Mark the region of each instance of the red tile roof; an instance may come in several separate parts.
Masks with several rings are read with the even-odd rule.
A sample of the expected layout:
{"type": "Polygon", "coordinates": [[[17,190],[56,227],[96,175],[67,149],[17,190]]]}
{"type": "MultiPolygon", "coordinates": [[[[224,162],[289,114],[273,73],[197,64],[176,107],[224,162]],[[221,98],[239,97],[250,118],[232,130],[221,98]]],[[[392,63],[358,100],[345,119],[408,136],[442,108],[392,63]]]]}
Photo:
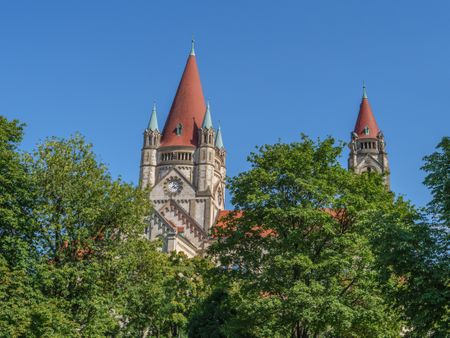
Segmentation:
{"type": "Polygon", "coordinates": [[[190,55],[188,59],[180,82],[174,99],[167,119],[162,133],[161,146],[197,146],[198,133],[198,129],[202,124],[206,109],[205,102],[198,70],[195,55],[190,55]],[[181,135],[177,135],[176,130],[181,123],[182,127],[181,135]]]}
{"type": "MultiPolygon", "coordinates": [[[[214,227],[222,228],[226,228],[228,220],[227,217],[229,217],[231,213],[235,213],[233,219],[238,219],[242,217],[243,215],[243,211],[225,210],[220,210],[218,215],[217,222],[214,227]]],[[[259,235],[264,238],[274,233],[274,231],[270,229],[264,230],[262,230],[260,226],[256,226],[252,228],[252,231],[259,231],[259,235]]],[[[213,233],[213,237],[217,237],[217,233],[213,233]]],[[[247,235],[251,236],[251,233],[247,235]]]]}
{"type": "MultiPolygon", "coordinates": [[[[218,215],[216,224],[213,226],[216,228],[226,228],[227,224],[230,220],[226,218],[230,216],[230,214],[235,213],[233,219],[240,219],[243,215],[243,211],[225,210],[220,210],[218,215]]],[[[322,210],[333,218],[339,221],[345,220],[346,213],[345,209],[334,209],[326,208],[322,210]]],[[[264,238],[270,235],[275,235],[275,231],[271,229],[261,230],[261,226],[256,226],[251,229],[255,232],[259,230],[259,235],[264,238]]],[[[213,230],[212,236],[217,238],[217,233],[213,230]]]]}

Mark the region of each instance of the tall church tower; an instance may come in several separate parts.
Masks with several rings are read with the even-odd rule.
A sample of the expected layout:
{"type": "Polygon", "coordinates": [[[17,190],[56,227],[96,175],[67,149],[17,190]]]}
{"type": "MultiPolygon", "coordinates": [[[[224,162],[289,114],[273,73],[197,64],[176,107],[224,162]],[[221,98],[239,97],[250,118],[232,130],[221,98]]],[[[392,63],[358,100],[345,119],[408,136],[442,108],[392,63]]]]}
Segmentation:
{"type": "Polygon", "coordinates": [[[387,155],[385,148],[386,145],[383,133],[379,129],[369,103],[365,85],[363,87],[363,94],[358,116],[354,130],[351,134],[351,140],[349,144],[350,152],[348,163],[349,168],[359,174],[365,172],[376,172],[384,174],[384,182],[388,189],[390,188],[389,165],[387,155]]]}
{"type": "Polygon", "coordinates": [[[150,196],[154,209],[145,234],[150,239],[163,238],[165,245],[164,250],[182,252],[191,257],[202,253],[209,243],[209,230],[216,222],[220,211],[224,209],[225,198],[226,156],[220,127],[216,130],[213,125],[210,106],[205,103],[197,65],[193,41],[192,48],[165,124],[160,134],[154,106],[148,127],[144,132],[144,141],[141,156],[140,185],[144,188],[151,187],[150,196]]]}

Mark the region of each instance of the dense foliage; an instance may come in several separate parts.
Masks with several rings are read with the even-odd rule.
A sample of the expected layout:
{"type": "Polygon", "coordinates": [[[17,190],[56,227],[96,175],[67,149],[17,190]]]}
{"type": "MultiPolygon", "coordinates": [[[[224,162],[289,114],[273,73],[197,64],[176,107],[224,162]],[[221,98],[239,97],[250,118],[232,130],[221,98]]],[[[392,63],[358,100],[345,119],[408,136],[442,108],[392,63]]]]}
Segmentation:
{"type": "Polygon", "coordinates": [[[374,212],[371,216],[371,220],[366,221],[367,225],[372,227],[372,241],[383,283],[393,284],[397,287],[392,290],[384,290],[394,300],[394,304],[400,309],[408,330],[407,335],[415,337],[448,337],[450,333],[450,291],[449,287],[450,275],[449,239],[450,159],[450,141],[447,137],[442,139],[438,146],[440,150],[425,158],[425,164],[423,168],[427,173],[424,184],[432,191],[432,199],[426,210],[417,211],[402,201],[398,202],[398,207],[386,213],[381,210],[374,212]]]}
{"type": "Polygon", "coordinates": [[[230,186],[235,206],[244,212],[240,218],[230,219],[226,227],[219,229],[222,239],[211,249],[222,264],[233,268],[230,275],[235,281],[248,304],[243,304],[240,316],[248,316],[248,322],[254,325],[253,335],[278,337],[341,336],[396,336],[401,326],[398,313],[383,296],[382,286],[377,278],[376,259],[370,245],[370,232],[361,220],[371,211],[395,208],[392,196],[384,187],[379,175],[357,175],[342,168],[337,161],[343,147],[334,145],[334,140],[329,138],[322,142],[315,142],[305,137],[300,143],[267,145],[250,155],[251,169],[230,180],[230,186]]]}
{"type": "Polygon", "coordinates": [[[221,337],[238,337],[243,328],[248,332],[243,336],[300,337],[332,337],[337,336],[374,337],[423,336],[444,337],[449,336],[449,284],[448,233],[449,163],[448,138],[444,138],[439,147],[442,151],[426,157],[425,169],[429,173],[424,182],[433,191],[433,199],[426,211],[420,212],[401,198],[397,198],[383,186],[382,176],[372,173],[357,175],[341,167],[338,161],[343,146],[337,146],[332,138],[315,142],[304,136],[300,143],[265,145],[249,156],[251,169],[230,180],[230,189],[238,212],[228,217],[226,225],[216,228],[220,238],[210,251],[229,272],[221,273],[229,283],[223,287],[222,297],[215,300],[226,319],[219,323],[221,337]],[[237,314],[233,315],[229,303],[237,314]]]}
{"type": "Polygon", "coordinates": [[[401,335],[416,337],[445,337],[449,335],[449,288],[450,138],[444,137],[434,153],[424,159],[425,185],[431,190],[432,199],[427,208],[420,210],[385,189],[382,177],[373,173],[357,175],[344,169],[338,162],[343,147],[330,138],[314,141],[304,136],[299,143],[265,145],[249,156],[251,169],[229,180],[229,186],[237,212],[231,215],[214,230],[215,241],[209,253],[212,260],[201,258],[189,259],[181,254],[165,254],[160,251],[161,242],[148,242],[142,235],[148,217],[152,211],[145,191],[110,176],[105,166],[97,160],[90,145],[78,134],[68,139],[50,138],[43,142],[30,154],[20,152],[18,148],[23,136],[23,124],[0,117],[0,337],[363,337],[397,337],[401,335]]]}
{"type": "Polygon", "coordinates": [[[159,243],[152,243],[142,237],[146,217],[150,214],[151,208],[145,192],[121,181],[112,179],[103,164],[97,161],[90,146],[78,135],[67,140],[51,138],[39,145],[33,154],[23,156],[18,153],[17,146],[22,136],[22,126],[16,121],[10,122],[1,117],[0,124],[1,197],[0,202],[0,335],[8,337],[29,337],[172,336],[184,331],[195,300],[201,299],[206,287],[202,279],[202,271],[208,267],[202,260],[187,260],[184,256],[162,254],[159,249],[159,243]]]}

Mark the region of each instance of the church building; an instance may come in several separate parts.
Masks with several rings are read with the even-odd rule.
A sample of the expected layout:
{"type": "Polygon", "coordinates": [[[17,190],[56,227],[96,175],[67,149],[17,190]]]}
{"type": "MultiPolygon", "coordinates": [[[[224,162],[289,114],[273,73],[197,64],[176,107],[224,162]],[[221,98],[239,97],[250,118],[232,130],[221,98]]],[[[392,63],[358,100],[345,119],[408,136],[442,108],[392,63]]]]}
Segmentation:
{"type": "MultiPolygon", "coordinates": [[[[140,184],[143,189],[151,188],[149,197],[154,208],[144,235],[150,240],[161,238],[164,244],[163,250],[167,252],[183,252],[189,257],[201,255],[210,243],[210,230],[222,216],[230,212],[225,210],[226,155],[220,126],[214,128],[210,104],[205,102],[194,50],[194,41],[168,116],[161,132],[158,124],[156,107],[154,104],[148,126],[144,132],[143,147],[141,153],[140,176],[140,184]]],[[[349,170],[354,170],[357,174],[371,171],[385,174],[385,184],[389,189],[389,168],[383,135],[376,122],[369,103],[364,85],[362,101],[354,130],[351,134],[350,151],[348,163],[349,170]]]]}

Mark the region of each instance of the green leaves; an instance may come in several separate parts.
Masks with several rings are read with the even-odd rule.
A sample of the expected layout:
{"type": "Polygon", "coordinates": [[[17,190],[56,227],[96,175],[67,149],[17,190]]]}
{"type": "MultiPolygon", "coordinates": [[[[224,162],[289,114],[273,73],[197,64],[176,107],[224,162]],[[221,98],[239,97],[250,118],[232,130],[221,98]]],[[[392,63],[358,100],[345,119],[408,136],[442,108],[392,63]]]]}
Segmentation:
{"type": "Polygon", "coordinates": [[[428,206],[430,211],[434,216],[434,221],[442,224],[448,228],[450,227],[450,137],[444,137],[436,147],[439,150],[424,158],[425,163],[422,168],[427,174],[425,178],[424,183],[431,191],[433,197],[428,206]]]}
{"type": "Polygon", "coordinates": [[[160,243],[147,241],[142,235],[151,209],[147,193],[120,180],[113,180],[104,165],[98,161],[89,144],[79,135],[67,139],[51,138],[39,145],[33,154],[23,155],[17,152],[17,142],[21,141],[22,127],[17,121],[10,122],[1,117],[0,141],[0,249],[0,336],[56,337],[151,336],[171,336],[185,330],[190,315],[197,300],[202,298],[207,289],[200,272],[207,269],[201,260],[189,260],[178,255],[168,256],[160,251],[160,243]]]}
{"type": "Polygon", "coordinates": [[[28,264],[32,254],[30,247],[30,243],[33,239],[35,227],[36,226],[30,213],[34,203],[33,198],[33,186],[27,171],[27,167],[23,164],[23,157],[17,150],[18,145],[22,138],[24,125],[15,120],[10,122],[0,115],[0,251],[10,267],[25,266],[28,264]]]}
{"type": "Polygon", "coordinates": [[[41,229],[41,235],[37,244],[40,250],[58,265],[61,259],[72,261],[79,259],[81,255],[87,255],[108,246],[110,242],[119,240],[123,236],[135,236],[142,233],[144,226],[144,218],[150,213],[150,205],[142,192],[131,186],[120,181],[112,181],[103,164],[97,162],[90,145],[85,143],[81,136],[77,135],[69,140],[52,138],[38,147],[29,163],[30,171],[34,184],[38,187],[34,212],[41,229]]]}
{"type": "Polygon", "coordinates": [[[249,312],[239,314],[251,322],[249,318],[267,311],[273,315],[251,329],[258,333],[262,327],[273,336],[329,335],[340,336],[395,336],[399,329],[397,316],[383,297],[382,288],[378,282],[374,256],[371,247],[367,229],[359,222],[369,211],[390,208],[393,200],[391,194],[384,189],[381,177],[371,174],[359,176],[340,167],[337,158],[342,150],[342,146],[336,146],[331,138],[315,142],[303,136],[301,143],[266,145],[250,155],[251,169],[230,180],[229,186],[233,196],[233,203],[243,212],[242,216],[227,220],[225,227],[219,230],[225,239],[212,246],[211,253],[225,265],[238,268],[230,275],[232,284],[238,284],[245,302],[250,302],[249,312]]]}
{"type": "Polygon", "coordinates": [[[402,199],[385,190],[381,176],[372,173],[357,175],[341,167],[338,160],[343,148],[331,138],[314,141],[303,135],[300,143],[265,145],[249,156],[251,169],[229,180],[229,186],[237,212],[229,214],[224,226],[216,229],[217,240],[210,249],[215,263],[199,258],[189,259],[180,254],[166,255],[160,251],[161,242],[148,242],[142,235],[151,206],[147,199],[148,193],[122,181],[112,179],[105,165],[98,161],[89,144],[79,135],[67,139],[51,138],[39,145],[33,154],[22,154],[17,149],[22,137],[23,124],[0,117],[0,335],[10,337],[107,337],[178,337],[188,333],[193,337],[396,337],[406,329],[409,336],[448,336],[449,308],[448,211],[449,139],[443,138],[436,152],[425,158],[426,184],[431,190],[433,198],[426,211],[420,212],[402,199]]]}

